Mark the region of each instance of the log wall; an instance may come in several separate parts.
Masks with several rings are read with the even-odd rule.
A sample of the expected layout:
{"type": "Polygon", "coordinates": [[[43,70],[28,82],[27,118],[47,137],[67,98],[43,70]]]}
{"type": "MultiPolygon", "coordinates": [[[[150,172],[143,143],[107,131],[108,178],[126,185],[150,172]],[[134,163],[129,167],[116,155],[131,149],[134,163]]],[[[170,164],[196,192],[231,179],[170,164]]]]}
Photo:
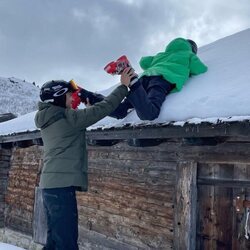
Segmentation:
{"type": "Polygon", "coordinates": [[[9,169],[10,168],[10,164],[11,150],[9,149],[0,149],[0,228],[4,227],[5,216],[4,211],[5,213],[5,198],[7,186],[9,169]]]}
{"type": "MultiPolygon", "coordinates": [[[[171,249],[173,246],[173,227],[175,188],[176,174],[176,162],[169,160],[165,152],[158,147],[139,148],[131,147],[124,143],[121,143],[111,147],[89,147],[89,193],[78,193],[78,203],[80,214],[80,239],[86,240],[86,231],[89,231],[87,240],[94,244],[97,237],[95,232],[104,235],[113,241],[115,247],[114,241],[125,243],[132,247],[147,249],[171,249]]],[[[105,241],[101,243],[110,247],[109,242],[105,241]]]]}
{"type": "Polygon", "coordinates": [[[35,187],[38,183],[38,178],[40,170],[41,164],[42,151],[41,147],[35,146],[25,148],[14,148],[12,154],[11,163],[10,161],[11,167],[9,173],[9,177],[6,198],[6,207],[5,211],[6,215],[5,220],[5,226],[14,230],[32,235],[33,205],[34,207],[34,191],[35,187]]]}
{"type": "MultiPolygon", "coordinates": [[[[197,145],[192,141],[182,139],[164,142],[158,146],[150,147],[129,147],[126,142],[121,142],[113,146],[89,146],[89,191],[85,193],[77,193],[79,216],[79,239],[80,249],[196,249],[247,249],[249,245],[241,231],[245,214],[235,213],[234,198],[241,193],[244,199],[249,199],[250,157],[250,142],[230,139],[215,145],[197,145]]],[[[17,148],[13,149],[6,202],[6,227],[31,235],[32,231],[33,208],[34,202],[34,189],[38,182],[40,170],[42,163],[42,147],[34,146],[23,149],[17,148]]]]}
{"type": "MultiPolygon", "coordinates": [[[[89,147],[89,193],[77,192],[79,216],[79,243],[82,248],[91,247],[95,249],[106,247],[112,249],[169,249],[173,247],[173,233],[174,201],[176,174],[176,163],[168,159],[164,152],[157,147],[141,148],[130,147],[124,142],[111,147],[89,147]]],[[[26,148],[17,148],[13,150],[6,202],[6,227],[28,234],[32,234],[32,226],[34,199],[34,189],[38,182],[42,155],[42,147],[33,146],[26,148]]]]}

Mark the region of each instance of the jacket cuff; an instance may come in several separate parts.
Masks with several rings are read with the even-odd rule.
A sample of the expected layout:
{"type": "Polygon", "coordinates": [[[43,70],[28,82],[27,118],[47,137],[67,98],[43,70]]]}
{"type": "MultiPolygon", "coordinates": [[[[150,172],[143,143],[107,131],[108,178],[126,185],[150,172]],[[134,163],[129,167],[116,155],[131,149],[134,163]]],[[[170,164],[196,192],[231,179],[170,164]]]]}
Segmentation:
{"type": "Polygon", "coordinates": [[[129,88],[131,91],[135,91],[140,85],[140,82],[139,82],[137,77],[135,84],[134,82],[129,88]]]}

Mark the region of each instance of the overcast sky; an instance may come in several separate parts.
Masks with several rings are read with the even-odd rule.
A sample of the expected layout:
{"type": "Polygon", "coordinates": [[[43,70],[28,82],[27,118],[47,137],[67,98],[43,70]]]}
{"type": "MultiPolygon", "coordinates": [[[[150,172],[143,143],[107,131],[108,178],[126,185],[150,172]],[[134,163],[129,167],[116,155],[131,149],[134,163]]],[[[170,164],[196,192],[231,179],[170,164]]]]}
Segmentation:
{"type": "Polygon", "coordinates": [[[138,62],[141,56],[152,55],[165,49],[166,45],[173,39],[177,37],[191,38],[201,46],[250,27],[250,0],[209,0],[205,1],[189,0],[178,1],[174,0],[31,0],[0,0],[0,76],[5,77],[13,76],[31,82],[35,82],[40,86],[46,81],[54,79],[62,79],[67,80],[74,79],[90,90],[106,89],[119,81],[119,77],[110,76],[102,69],[106,64],[121,55],[126,54],[136,70],[140,72],[138,62]]]}

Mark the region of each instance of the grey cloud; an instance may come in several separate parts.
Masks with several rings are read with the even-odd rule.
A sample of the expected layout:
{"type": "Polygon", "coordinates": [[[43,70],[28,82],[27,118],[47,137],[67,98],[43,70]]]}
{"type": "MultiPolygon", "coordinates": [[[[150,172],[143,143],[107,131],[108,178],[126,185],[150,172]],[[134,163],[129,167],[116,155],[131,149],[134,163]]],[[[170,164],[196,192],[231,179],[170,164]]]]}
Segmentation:
{"type": "Polygon", "coordinates": [[[166,44],[172,39],[178,36],[194,38],[202,45],[250,26],[249,7],[248,0],[232,1],[233,0],[210,1],[202,3],[192,0],[177,1],[147,0],[127,1],[115,0],[69,0],[37,0],[33,1],[27,0],[1,0],[0,5],[0,75],[24,78],[29,81],[35,81],[40,84],[45,81],[54,78],[74,78],[79,81],[84,82],[95,88],[106,88],[101,84],[111,84],[120,78],[112,78],[103,71],[105,64],[123,54],[127,54],[137,70],[139,70],[138,61],[142,55],[155,53],[164,49],[166,44]],[[229,22],[234,19],[234,23],[229,22]]]}

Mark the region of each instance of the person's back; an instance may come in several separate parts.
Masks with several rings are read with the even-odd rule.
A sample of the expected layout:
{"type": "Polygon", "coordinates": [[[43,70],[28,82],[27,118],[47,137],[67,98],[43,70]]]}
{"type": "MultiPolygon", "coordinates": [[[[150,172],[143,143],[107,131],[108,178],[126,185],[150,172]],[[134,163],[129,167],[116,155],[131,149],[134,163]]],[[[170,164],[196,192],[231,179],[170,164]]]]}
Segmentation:
{"type": "Polygon", "coordinates": [[[188,79],[190,75],[195,75],[203,73],[207,71],[207,66],[202,63],[196,54],[197,53],[197,49],[193,51],[192,43],[188,41],[194,41],[181,38],[176,38],[167,45],[165,51],[157,54],[153,56],[142,57],[140,61],[140,67],[144,70],[141,76],[161,76],[167,81],[176,86],[176,90],[181,90],[184,84],[188,79]]]}

